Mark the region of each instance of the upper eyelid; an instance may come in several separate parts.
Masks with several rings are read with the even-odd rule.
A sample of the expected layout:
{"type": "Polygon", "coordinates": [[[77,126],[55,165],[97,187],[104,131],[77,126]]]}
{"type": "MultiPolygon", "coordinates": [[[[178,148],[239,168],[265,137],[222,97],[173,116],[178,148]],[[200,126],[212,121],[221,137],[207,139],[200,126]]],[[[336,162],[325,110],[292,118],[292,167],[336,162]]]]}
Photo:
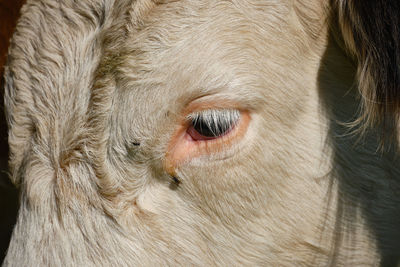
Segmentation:
{"type": "Polygon", "coordinates": [[[217,118],[222,118],[225,116],[225,121],[237,121],[240,117],[240,111],[237,109],[207,109],[203,110],[194,112],[191,113],[186,116],[186,120],[189,122],[194,122],[200,119],[210,119],[210,117],[215,120],[217,118]],[[229,116],[228,120],[226,117],[229,116]]]}

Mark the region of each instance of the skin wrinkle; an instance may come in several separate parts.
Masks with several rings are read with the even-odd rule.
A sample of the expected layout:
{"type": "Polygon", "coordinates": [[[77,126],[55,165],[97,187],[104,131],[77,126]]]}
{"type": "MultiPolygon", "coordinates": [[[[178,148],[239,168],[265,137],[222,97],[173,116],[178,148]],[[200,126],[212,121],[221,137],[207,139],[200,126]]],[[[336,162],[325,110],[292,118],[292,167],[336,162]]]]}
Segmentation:
{"type": "MultiPolygon", "coordinates": [[[[368,86],[379,78],[367,68],[376,68],[378,56],[372,64],[357,51],[362,44],[356,34],[381,30],[364,20],[381,19],[376,12],[373,18],[353,1],[347,0],[240,0],[175,1],[130,0],[44,1],[27,0],[12,41],[5,76],[5,97],[9,134],[11,179],[21,190],[20,210],[4,266],[346,266],[396,266],[400,261],[398,250],[400,246],[400,198],[396,190],[400,184],[398,145],[394,139],[384,144],[380,154],[376,152],[381,140],[379,134],[387,126],[378,124],[366,129],[362,136],[350,135],[346,123],[353,121],[362,102],[360,91],[381,97],[386,92],[373,92],[378,86],[368,86]],[[237,110],[240,115],[236,126],[224,135],[211,140],[197,140],[189,135],[190,119],[196,114],[222,110],[237,110]],[[364,83],[356,83],[364,75],[368,80],[364,83]]],[[[378,51],[398,55],[399,51],[379,47],[378,51]]],[[[364,112],[375,112],[377,108],[370,106],[364,112]]],[[[384,77],[393,86],[397,81],[384,77]]],[[[396,22],[396,12],[388,12],[396,22]]],[[[395,114],[386,119],[395,120],[395,114]]]]}

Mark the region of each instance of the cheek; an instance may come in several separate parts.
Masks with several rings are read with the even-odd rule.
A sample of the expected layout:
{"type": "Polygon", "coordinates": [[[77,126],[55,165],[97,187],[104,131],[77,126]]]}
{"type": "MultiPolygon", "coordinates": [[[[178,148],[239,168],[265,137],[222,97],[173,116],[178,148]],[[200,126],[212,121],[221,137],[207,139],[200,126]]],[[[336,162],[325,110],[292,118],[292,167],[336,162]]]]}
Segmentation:
{"type": "Polygon", "coordinates": [[[176,169],[183,164],[189,162],[193,159],[202,156],[213,155],[220,154],[229,149],[241,140],[246,133],[251,117],[248,111],[241,111],[241,116],[237,125],[226,134],[217,138],[196,138],[197,135],[194,131],[193,127],[188,126],[186,123],[182,123],[173,135],[168,145],[164,163],[165,170],[171,175],[176,175],[176,169]]]}
{"type": "Polygon", "coordinates": [[[183,182],[178,195],[187,203],[192,203],[197,206],[212,219],[217,217],[221,221],[227,220],[226,223],[234,217],[236,221],[241,217],[246,218],[249,216],[254,217],[261,217],[266,211],[267,203],[269,198],[267,181],[262,174],[262,168],[254,168],[253,164],[261,163],[259,155],[252,155],[247,152],[242,155],[236,155],[231,158],[221,161],[211,161],[206,165],[193,168],[192,164],[187,164],[182,166],[177,170],[177,174],[183,182]],[[258,162],[253,161],[258,160],[258,162]]]}

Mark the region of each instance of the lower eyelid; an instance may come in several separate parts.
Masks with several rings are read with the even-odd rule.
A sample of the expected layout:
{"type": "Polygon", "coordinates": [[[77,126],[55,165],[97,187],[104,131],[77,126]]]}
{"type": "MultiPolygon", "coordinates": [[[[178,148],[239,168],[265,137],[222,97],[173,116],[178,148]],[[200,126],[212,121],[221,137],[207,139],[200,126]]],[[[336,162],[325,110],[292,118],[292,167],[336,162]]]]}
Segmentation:
{"type": "Polygon", "coordinates": [[[168,146],[166,155],[165,157],[164,166],[167,172],[171,174],[175,174],[175,169],[179,167],[180,165],[200,156],[215,154],[224,151],[232,146],[236,143],[239,142],[246,132],[251,118],[248,111],[240,111],[241,115],[239,119],[227,133],[217,138],[202,140],[197,140],[193,139],[188,132],[190,127],[187,123],[183,123],[173,136],[168,146]]]}

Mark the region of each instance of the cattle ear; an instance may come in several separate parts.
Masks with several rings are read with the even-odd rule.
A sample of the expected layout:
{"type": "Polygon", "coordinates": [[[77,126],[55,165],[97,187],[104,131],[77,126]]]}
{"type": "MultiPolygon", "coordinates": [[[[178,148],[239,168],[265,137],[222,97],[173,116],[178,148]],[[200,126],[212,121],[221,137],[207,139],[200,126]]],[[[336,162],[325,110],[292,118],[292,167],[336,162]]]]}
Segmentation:
{"type": "Polygon", "coordinates": [[[370,1],[354,0],[331,0],[333,11],[337,20],[337,24],[348,52],[354,56],[358,64],[358,86],[363,99],[362,102],[363,114],[360,119],[367,127],[377,123],[387,125],[389,121],[397,121],[400,108],[400,4],[399,0],[374,0],[370,1]]]}

